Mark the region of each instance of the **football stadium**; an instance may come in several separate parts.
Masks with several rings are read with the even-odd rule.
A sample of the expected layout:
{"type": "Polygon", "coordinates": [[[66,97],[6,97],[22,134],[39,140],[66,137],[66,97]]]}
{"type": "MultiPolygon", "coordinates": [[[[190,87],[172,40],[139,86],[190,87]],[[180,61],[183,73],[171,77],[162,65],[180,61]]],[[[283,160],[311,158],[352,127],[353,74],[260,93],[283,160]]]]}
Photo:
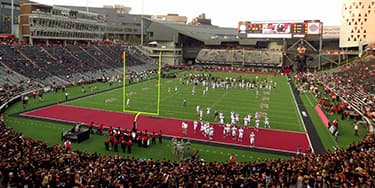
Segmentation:
{"type": "Polygon", "coordinates": [[[373,129],[375,121],[375,0],[342,0],[341,25],[337,26],[324,25],[324,19],[278,20],[233,20],[233,27],[221,27],[212,24],[209,18],[202,14],[188,22],[187,17],[176,14],[159,15],[130,13],[132,8],[121,5],[97,7],[65,5],[52,5],[20,0],[0,0],[0,145],[2,149],[0,156],[0,187],[206,187],[276,187],[296,188],[311,187],[352,187],[375,188],[375,145],[373,129]]]}

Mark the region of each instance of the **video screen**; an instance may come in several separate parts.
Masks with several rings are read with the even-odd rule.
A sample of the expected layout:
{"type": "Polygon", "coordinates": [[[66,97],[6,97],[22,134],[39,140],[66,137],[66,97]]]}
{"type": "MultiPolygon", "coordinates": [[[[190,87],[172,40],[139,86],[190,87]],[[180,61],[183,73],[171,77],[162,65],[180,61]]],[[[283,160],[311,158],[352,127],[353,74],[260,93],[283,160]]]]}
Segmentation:
{"type": "Polygon", "coordinates": [[[265,23],[267,24],[263,24],[262,34],[290,34],[291,32],[291,24],[289,23],[276,23],[278,24],[270,23],[265,23]]]}

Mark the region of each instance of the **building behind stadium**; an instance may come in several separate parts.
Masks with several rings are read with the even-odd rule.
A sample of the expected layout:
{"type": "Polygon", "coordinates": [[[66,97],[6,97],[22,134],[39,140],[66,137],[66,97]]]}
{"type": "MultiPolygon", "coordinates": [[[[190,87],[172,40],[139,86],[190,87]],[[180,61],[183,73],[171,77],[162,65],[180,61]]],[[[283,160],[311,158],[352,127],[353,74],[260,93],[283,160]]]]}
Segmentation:
{"type": "MultiPolygon", "coordinates": [[[[0,0],[0,33],[2,37],[14,37],[28,44],[56,42],[66,44],[81,42],[86,43],[100,41],[123,42],[138,44],[143,43],[142,51],[149,56],[156,58],[161,51],[164,55],[163,62],[175,65],[194,64],[202,49],[225,49],[230,51],[233,55],[246,53],[245,49],[258,49],[278,50],[283,58],[282,63],[293,58],[296,48],[289,48],[301,39],[286,40],[279,38],[238,38],[238,28],[225,28],[211,25],[211,20],[204,14],[199,15],[187,24],[187,18],[178,14],[156,15],[144,15],[130,14],[131,8],[120,5],[115,5],[99,7],[82,7],[59,5],[53,6],[30,2],[14,0],[14,24],[12,30],[10,19],[11,11],[11,0],[0,0]]],[[[314,48],[306,50],[313,55],[315,60],[309,64],[320,64],[321,60],[338,63],[348,58],[342,53],[338,47],[357,50],[362,45],[366,45],[374,41],[374,36],[369,34],[374,32],[371,24],[375,18],[374,0],[367,0],[362,2],[344,0],[341,30],[338,26],[329,26],[323,25],[322,36],[322,41],[318,38],[308,38],[304,39],[314,48]]],[[[241,62],[234,59],[229,63],[241,65],[241,62]]],[[[280,65],[277,63],[270,63],[271,66],[280,65]]]]}

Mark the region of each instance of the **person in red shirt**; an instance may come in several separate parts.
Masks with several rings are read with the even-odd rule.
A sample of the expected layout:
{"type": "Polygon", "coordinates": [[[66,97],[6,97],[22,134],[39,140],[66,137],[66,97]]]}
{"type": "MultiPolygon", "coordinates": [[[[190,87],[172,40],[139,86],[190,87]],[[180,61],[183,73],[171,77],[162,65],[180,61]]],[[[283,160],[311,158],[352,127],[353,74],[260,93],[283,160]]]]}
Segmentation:
{"type": "Polygon", "coordinates": [[[148,136],[147,132],[146,132],[143,137],[143,146],[146,148],[148,145],[148,140],[149,136],[148,136]]]}
{"type": "Polygon", "coordinates": [[[113,149],[114,141],[115,139],[113,134],[110,134],[110,140],[111,146],[113,149]]]}
{"type": "Polygon", "coordinates": [[[234,164],[236,160],[235,155],[233,153],[230,157],[230,159],[229,159],[231,164],[234,164]]]}
{"type": "Polygon", "coordinates": [[[121,141],[121,145],[122,151],[124,154],[126,151],[126,147],[127,143],[122,137],[121,141]]]}
{"type": "Polygon", "coordinates": [[[98,131],[99,135],[102,135],[103,134],[103,130],[104,126],[103,124],[100,124],[98,131]]]}
{"type": "Polygon", "coordinates": [[[131,149],[133,142],[132,144],[132,139],[128,139],[130,140],[127,142],[128,151],[129,155],[131,153],[131,149]]]}
{"type": "Polygon", "coordinates": [[[338,127],[338,120],[336,119],[333,120],[333,124],[337,129],[338,127]]]}
{"type": "Polygon", "coordinates": [[[120,140],[118,139],[120,139],[121,131],[122,130],[118,129],[115,131],[115,135],[116,139],[120,140]]]}
{"type": "Polygon", "coordinates": [[[90,122],[89,126],[88,124],[89,132],[92,133],[92,130],[94,126],[94,122],[92,122],[94,121],[90,122]]]}
{"type": "Polygon", "coordinates": [[[66,150],[70,150],[71,146],[71,143],[69,139],[68,139],[64,142],[64,146],[66,150]]]}
{"type": "Polygon", "coordinates": [[[109,151],[109,146],[110,140],[108,139],[106,140],[105,141],[104,145],[105,143],[105,147],[106,151],[109,151]]]}
{"type": "Polygon", "coordinates": [[[143,142],[142,137],[142,133],[138,133],[137,137],[136,141],[137,139],[138,145],[138,146],[142,146],[142,140],[143,142]]]}
{"type": "Polygon", "coordinates": [[[119,143],[117,139],[114,139],[113,143],[114,147],[114,151],[117,152],[118,152],[118,145],[119,143]]]}
{"type": "Polygon", "coordinates": [[[113,134],[113,129],[111,125],[108,130],[109,135],[110,134],[113,134]]]}
{"type": "Polygon", "coordinates": [[[32,97],[35,99],[37,95],[36,91],[35,90],[32,94],[32,97]]]}

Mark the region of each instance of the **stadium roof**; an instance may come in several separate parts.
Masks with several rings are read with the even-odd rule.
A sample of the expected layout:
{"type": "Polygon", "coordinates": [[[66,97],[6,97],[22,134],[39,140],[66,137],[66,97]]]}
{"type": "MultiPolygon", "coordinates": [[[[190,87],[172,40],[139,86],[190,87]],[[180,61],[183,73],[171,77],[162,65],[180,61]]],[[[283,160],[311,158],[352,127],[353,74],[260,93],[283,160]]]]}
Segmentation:
{"type": "Polygon", "coordinates": [[[209,25],[193,25],[176,23],[150,19],[153,23],[151,23],[151,25],[154,23],[158,24],[162,24],[162,26],[166,27],[173,30],[178,33],[195,39],[201,41],[206,45],[219,45],[223,42],[236,42],[238,41],[237,36],[237,29],[235,28],[227,28],[209,25]]]}

